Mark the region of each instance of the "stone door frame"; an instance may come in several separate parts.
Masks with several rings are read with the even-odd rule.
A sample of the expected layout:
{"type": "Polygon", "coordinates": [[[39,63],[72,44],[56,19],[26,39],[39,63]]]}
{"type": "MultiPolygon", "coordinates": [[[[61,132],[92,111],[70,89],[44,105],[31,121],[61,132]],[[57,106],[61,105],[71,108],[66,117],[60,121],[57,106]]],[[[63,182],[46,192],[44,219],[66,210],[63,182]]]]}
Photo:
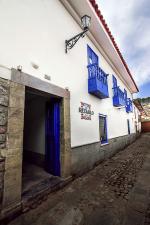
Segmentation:
{"type": "Polygon", "coordinates": [[[13,213],[13,214],[21,209],[22,182],[22,167],[23,145],[24,116],[25,96],[25,87],[33,88],[46,94],[55,96],[61,98],[60,115],[60,145],[61,177],[65,178],[70,176],[71,172],[71,150],[70,117],[70,93],[69,91],[47,82],[37,78],[25,73],[19,71],[15,69],[12,69],[11,74],[11,78],[9,92],[8,116],[7,131],[7,152],[5,155],[5,162],[4,185],[2,211],[1,216],[5,217],[13,213]]]}

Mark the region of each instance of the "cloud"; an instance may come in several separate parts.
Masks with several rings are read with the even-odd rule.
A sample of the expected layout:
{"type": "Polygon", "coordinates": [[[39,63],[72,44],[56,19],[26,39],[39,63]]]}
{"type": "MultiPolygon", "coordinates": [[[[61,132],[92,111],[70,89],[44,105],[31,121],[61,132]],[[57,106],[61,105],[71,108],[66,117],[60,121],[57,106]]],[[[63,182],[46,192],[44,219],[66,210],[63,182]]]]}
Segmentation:
{"type": "Polygon", "coordinates": [[[128,1],[124,0],[97,0],[97,1],[107,23],[114,36],[117,43],[128,65],[135,80],[140,87],[145,83],[150,82],[150,32],[149,26],[150,22],[150,15],[149,11],[150,7],[150,0],[139,0],[141,1],[133,0],[128,1]]]}

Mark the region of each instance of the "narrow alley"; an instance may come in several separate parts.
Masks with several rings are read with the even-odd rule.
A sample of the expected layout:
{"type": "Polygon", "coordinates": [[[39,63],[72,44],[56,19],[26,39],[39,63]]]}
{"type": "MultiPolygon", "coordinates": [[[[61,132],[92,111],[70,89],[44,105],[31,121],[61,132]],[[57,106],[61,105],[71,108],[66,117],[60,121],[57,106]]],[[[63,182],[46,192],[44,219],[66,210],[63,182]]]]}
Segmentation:
{"type": "Polygon", "coordinates": [[[149,37],[150,1],[146,0],[142,1],[92,0],[39,0],[33,1],[21,0],[2,0],[0,4],[0,34],[1,40],[0,53],[0,225],[150,225],[150,79],[149,56],[150,41],[149,37]]]}
{"type": "Polygon", "coordinates": [[[21,215],[8,224],[11,225],[70,225],[137,225],[146,225],[150,224],[150,178],[149,174],[150,170],[150,134],[143,134],[137,140],[125,149],[96,167],[88,173],[78,178],[69,184],[64,188],[47,196],[47,201],[39,202],[39,206],[33,206],[33,209],[21,215]]]}

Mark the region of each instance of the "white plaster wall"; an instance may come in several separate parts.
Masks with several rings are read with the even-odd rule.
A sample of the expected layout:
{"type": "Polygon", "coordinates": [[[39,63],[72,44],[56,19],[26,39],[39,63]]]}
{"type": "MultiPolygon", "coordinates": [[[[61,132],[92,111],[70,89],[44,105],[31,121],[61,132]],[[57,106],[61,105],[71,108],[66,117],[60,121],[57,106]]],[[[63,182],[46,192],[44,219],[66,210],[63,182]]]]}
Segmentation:
{"type": "Polygon", "coordinates": [[[141,114],[137,107],[135,105],[133,106],[134,110],[135,117],[135,121],[137,124],[137,128],[140,133],[141,131],[141,122],[139,122],[139,117],[141,114]]]}
{"type": "MultiPolygon", "coordinates": [[[[112,104],[112,74],[115,74],[111,67],[102,56],[100,52],[95,47],[91,41],[86,37],[78,42],[74,48],[70,50],[68,54],[65,54],[65,40],[70,38],[81,31],[81,29],[63,6],[59,0],[38,0],[34,1],[30,0],[6,0],[4,1],[0,1],[0,35],[1,39],[0,46],[0,63],[10,68],[22,65],[23,71],[44,80],[44,74],[47,74],[51,76],[51,83],[63,87],[63,88],[68,87],[71,93],[71,143],[72,147],[99,141],[99,130],[98,115],[99,113],[108,115],[108,138],[112,138],[128,134],[127,133],[127,119],[130,118],[131,133],[135,132],[135,129],[133,120],[134,114],[132,113],[127,114],[124,109],[116,109],[112,104]],[[110,98],[102,100],[88,94],[88,85],[87,81],[88,77],[87,64],[87,43],[98,55],[101,68],[106,72],[110,74],[108,78],[110,98]],[[79,111],[80,101],[91,104],[94,115],[90,121],[81,120],[79,111]],[[39,68],[35,69],[31,66],[32,62],[38,64],[39,68]]],[[[125,86],[122,81],[117,81],[123,91],[125,86]]],[[[128,89],[128,97],[132,97],[128,89]]]]}
{"type": "Polygon", "coordinates": [[[24,142],[24,150],[30,151],[38,153],[45,155],[45,99],[41,97],[37,96],[36,97],[28,101],[27,100],[26,108],[25,112],[26,112],[25,119],[25,123],[24,142]],[[40,108],[39,106],[40,104],[40,108]]]}

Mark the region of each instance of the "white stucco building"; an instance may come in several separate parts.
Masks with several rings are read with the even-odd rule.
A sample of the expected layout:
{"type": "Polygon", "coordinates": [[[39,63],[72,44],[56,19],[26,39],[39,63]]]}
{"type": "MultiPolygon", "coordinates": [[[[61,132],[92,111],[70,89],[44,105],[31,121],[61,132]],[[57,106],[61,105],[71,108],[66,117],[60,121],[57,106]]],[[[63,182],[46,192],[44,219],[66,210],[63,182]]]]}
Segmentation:
{"type": "Polygon", "coordinates": [[[140,130],[140,124],[136,124],[139,112],[137,108],[132,106],[133,93],[138,92],[138,88],[105,22],[94,0],[52,0],[38,0],[34,1],[28,0],[0,1],[0,35],[1,39],[0,46],[0,63],[1,91],[0,105],[8,116],[5,123],[0,124],[3,129],[3,140],[0,146],[1,156],[5,170],[2,174],[3,178],[2,209],[2,219],[11,212],[20,210],[22,196],[28,189],[23,178],[28,173],[22,174],[22,164],[25,172],[32,165],[42,168],[52,175],[63,177],[77,176],[92,168],[96,164],[109,157],[136,139],[136,132],[140,130]],[[65,41],[82,32],[81,19],[85,14],[91,17],[91,24],[84,38],[80,38],[72,49],[65,52],[65,41]]]}

